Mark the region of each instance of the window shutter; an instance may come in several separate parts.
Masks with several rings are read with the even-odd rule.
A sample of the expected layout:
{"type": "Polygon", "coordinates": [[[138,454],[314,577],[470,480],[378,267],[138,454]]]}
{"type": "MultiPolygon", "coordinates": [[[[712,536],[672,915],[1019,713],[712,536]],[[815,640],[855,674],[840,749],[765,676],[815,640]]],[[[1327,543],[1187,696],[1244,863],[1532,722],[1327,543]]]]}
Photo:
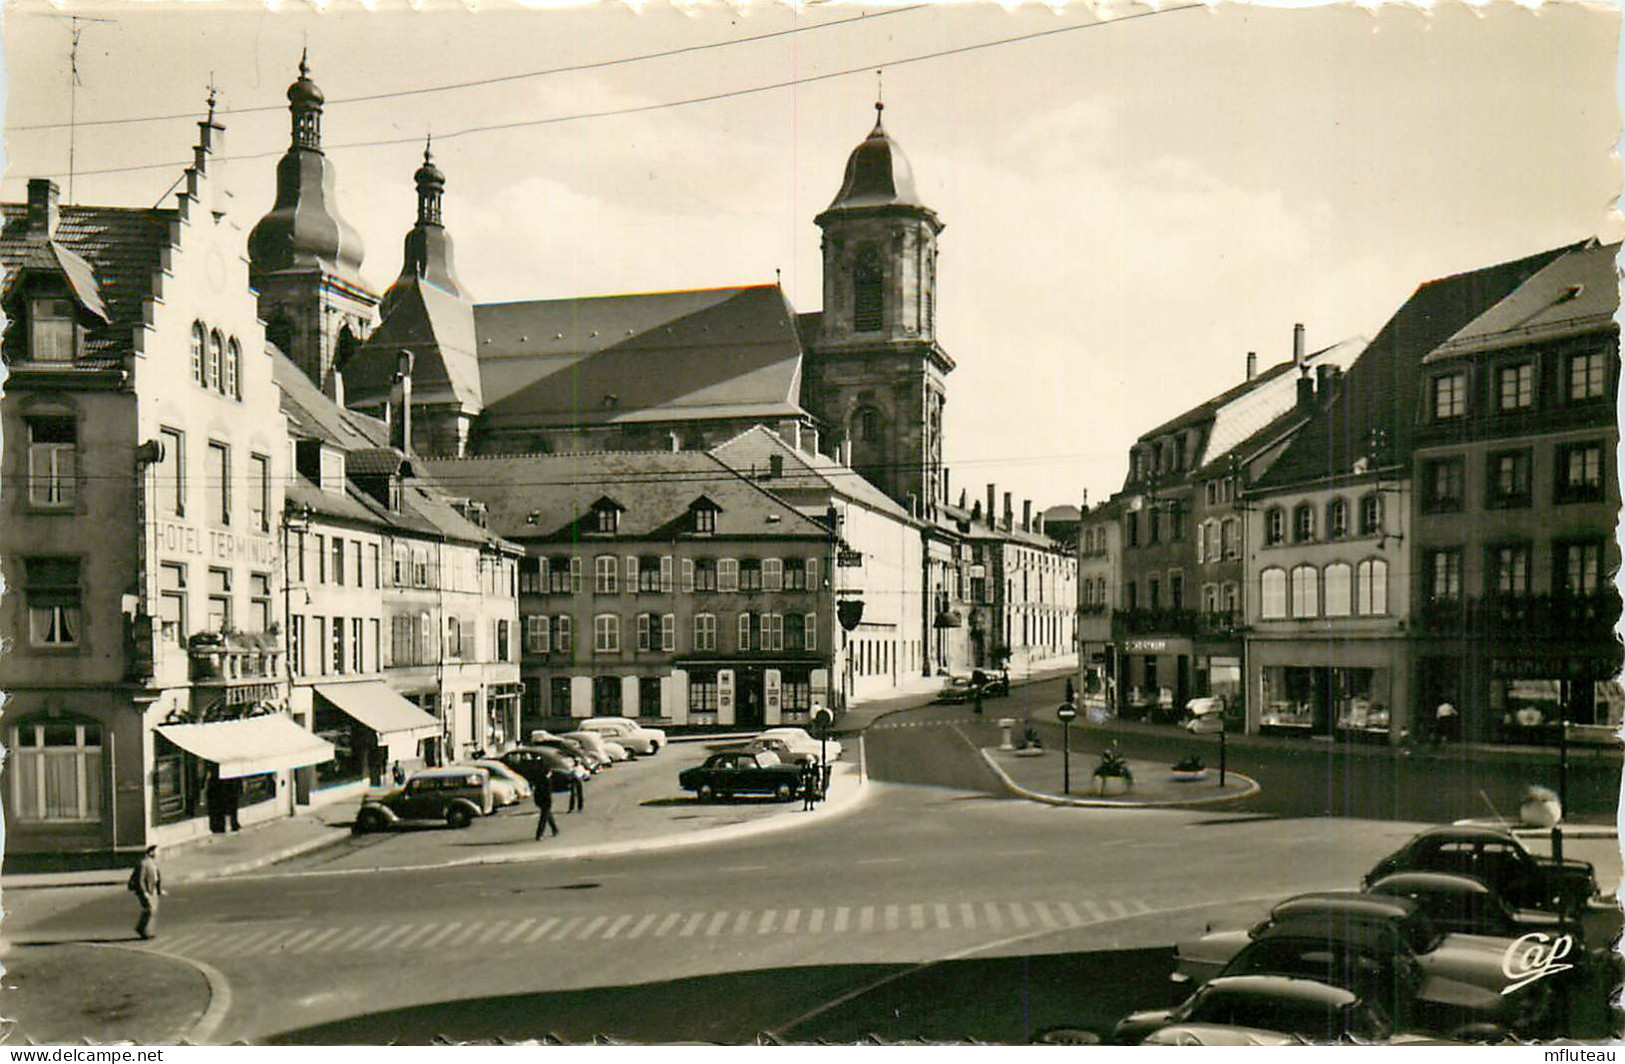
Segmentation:
{"type": "Polygon", "coordinates": [[[636,616],[636,636],[637,642],[636,646],[638,651],[649,651],[651,643],[650,620],[652,615],[641,613],[636,616]]]}
{"type": "Polygon", "coordinates": [[[572,594],[580,594],[582,585],[582,559],[578,556],[572,556],[569,560],[570,590],[572,594]]]}
{"type": "Polygon", "coordinates": [[[813,556],[805,560],[806,581],[808,590],[819,590],[819,560],[813,556]]]}
{"type": "Polygon", "coordinates": [[[692,630],[693,649],[697,651],[706,650],[703,630],[703,623],[706,615],[698,614],[693,617],[692,630]]]}
{"type": "Polygon", "coordinates": [[[683,558],[681,562],[681,589],[683,593],[693,593],[695,584],[695,564],[693,559],[683,558]]]}
{"type": "Polygon", "coordinates": [[[537,649],[539,653],[550,653],[550,618],[545,615],[541,615],[534,619],[538,622],[537,649]]]}
{"type": "Polygon", "coordinates": [[[740,613],[737,619],[737,649],[742,652],[750,650],[750,638],[751,618],[749,613],[740,613]]]}
{"type": "Polygon", "coordinates": [[[667,652],[674,652],[676,648],[675,641],[675,614],[667,613],[662,616],[661,623],[661,629],[662,651],[667,652]]]}
{"type": "Polygon", "coordinates": [[[776,558],[768,558],[763,561],[763,585],[765,591],[781,591],[783,587],[783,560],[776,558]]]}
{"type": "Polygon", "coordinates": [[[730,558],[721,558],[718,563],[718,592],[736,592],[738,588],[738,560],[730,558]]]}
{"type": "Polygon", "coordinates": [[[817,651],[817,613],[807,613],[804,619],[804,646],[807,651],[817,651]]]}
{"type": "Polygon", "coordinates": [[[562,615],[557,618],[556,625],[556,649],[561,653],[570,653],[572,650],[573,622],[571,617],[567,615],[562,615]]]}
{"type": "Polygon", "coordinates": [[[539,567],[539,585],[537,589],[540,593],[545,594],[549,592],[550,586],[550,559],[546,557],[542,557],[538,559],[539,567]]]}
{"type": "Polygon", "coordinates": [[[673,556],[661,556],[660,563],[660,586],[662,593],[671,593],[673,589],[673,556]]]}
{"type": "Polygon", "coordinates": [[[639,575],[639,559],[635,556],[625,556],[625,593],[634,594],[638,591],[639,575]]]}

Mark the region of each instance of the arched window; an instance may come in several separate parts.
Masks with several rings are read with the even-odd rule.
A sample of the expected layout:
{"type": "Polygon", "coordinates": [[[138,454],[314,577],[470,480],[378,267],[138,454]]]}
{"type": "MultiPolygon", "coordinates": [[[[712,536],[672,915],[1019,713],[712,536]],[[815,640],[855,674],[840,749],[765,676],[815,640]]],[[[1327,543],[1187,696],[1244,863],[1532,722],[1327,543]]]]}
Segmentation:
{"type": "Polygon", "coordinates": [[[1295,507],[1293,513],[1293,542],[1311,542],[1315,536],[1314,508],[1307,503],[1303,503],[1295,507]]]}
{"type": "Polygon", "coordinates": [[[1263,619],[1281,619],[1287,616],[1287,576],[1285,570],[1278,568],[1267,568],[1260,573],[1260,614],[1263,619]]]}
{"type": "Polygon", "coordinates": [[[1367,559],[1359,563],[1356,570],[1355,609],[1359,615],[1382,615],[1387,613],[1387,562],[1382,559],[1367,559]]]}
{"type": "Polygon", "coordinates": [[[1352,568],[1346,563],[1334,563],[1327,566],[1324,572],[1324,611],[1326,617],[1347,617],[1351,611],[1351,590],[1352,568]]]}
{"type": "Polygon", "coordinates": [[[1318,571],[1311,565],[1301,565],[1293,568],[1291,581],[1292,615],[1297,618],[1313,618],[1319,615],[1319,599],[1318,571]]]}
{"type": "Polygon", "coordinates": [[[219,390],[223,390],[223,379],[224,341],[219,331],[212,331],[209,338],[209,345],[206,386],[219,390]]]}
{"type": "Polygon", "coordinates": [[[1382,509],[1380,497],[1374,492],[1361,497],[1359,504],[1359,535],[1364,536],[1375,536],[1382,534],[1382,509]]]}
{"type": "Polygon", "coordinates": [[[191,333],[191,372],[195,382],[202,385],[205,381],[205,370],[204,366],[205,352],[205,329],[201,322],[194,322],[191,333]]]}
{"type": "Polygon", "coordinates": [[[880,413],[872,408],[863,410],[860,414],[858,420],[858,433],[859,439],[865,442],[876,442],[880,441],[882,433],[880,413]]]}
{"type": "Polygon", "coordinates": [[[1327,504],[1326,535],[1328,539],[1342,538],[1348,534],[1349,526],[1349,514],[1347,501],[1340,497],[1335,497],[1327,504]]]}
{"type": "Polygon", "coordinates": [[[1272,507],[1264,514],[1264,535],[1266,545],[1275,545],[1283,542],[1285,535],[1285,513],[1280,507],[1272,507]]]}
{"type": "Polygon", "coordinates": [[[859,254],[853,272],[854,307],[853,318],[854,330],[860,332],[876,332],[882,329],[884,320],[883,271],[878,250],[872,246],[863,249],[859,254]]]}
{"type": "Polygon", "coordinates": [[[224,367],[224,390],[227,395],[237,399],[241,399],[241,380],[242,358],[240,345],[234,336],[228,343],[224,367]]]}
{"type": "Polygon", "coordinates": [[[12,815],[19,822],[90,822],[102,819],[103,774],[102,769],[103,730],[98,723],[67,718],[52,718],[25,721],[10,728],[11,763],[8,772],[12,815]]]}

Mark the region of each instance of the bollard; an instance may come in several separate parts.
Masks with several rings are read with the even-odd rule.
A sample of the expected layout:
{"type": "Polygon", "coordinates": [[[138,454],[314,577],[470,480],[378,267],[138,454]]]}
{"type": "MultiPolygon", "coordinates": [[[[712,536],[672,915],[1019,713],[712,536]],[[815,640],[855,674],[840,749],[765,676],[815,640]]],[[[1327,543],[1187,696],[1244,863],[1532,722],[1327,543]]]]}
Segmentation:
{"type": "Polygon", "coordinates": [[[1013,736],[1013,730],[1018,722],[1012,718],[1002,718],[998,721],[998,725],[1001,730],[1000,750],[1007,751],[1014,749],[1013,736]]]}

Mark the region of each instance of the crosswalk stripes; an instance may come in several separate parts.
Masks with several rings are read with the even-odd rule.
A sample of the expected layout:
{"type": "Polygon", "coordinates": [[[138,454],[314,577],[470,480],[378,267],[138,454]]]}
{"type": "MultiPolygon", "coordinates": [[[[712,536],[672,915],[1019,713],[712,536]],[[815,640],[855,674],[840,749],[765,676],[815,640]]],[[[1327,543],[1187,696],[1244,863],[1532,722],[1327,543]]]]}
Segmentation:
{"type": "Polygon", "coordinates": [[[156,946],[165,952],[219,957],[404,953],[474,948],[527,946],[544,942],[603,942],[647,937],[724,938],[751,936],[850,935],[868,936],[929,932],[973,932],[993,935],[1039,933],[1079,928],[1102,922],[1140,918],[1157,911],[1141,897],[1001,902],[989,901],[949,903],[932,901],[808,908],[606,913],[560,917],[408,923],[374,923],[326,927],[259,926],[204,926],[167,936],[156,946]]]}

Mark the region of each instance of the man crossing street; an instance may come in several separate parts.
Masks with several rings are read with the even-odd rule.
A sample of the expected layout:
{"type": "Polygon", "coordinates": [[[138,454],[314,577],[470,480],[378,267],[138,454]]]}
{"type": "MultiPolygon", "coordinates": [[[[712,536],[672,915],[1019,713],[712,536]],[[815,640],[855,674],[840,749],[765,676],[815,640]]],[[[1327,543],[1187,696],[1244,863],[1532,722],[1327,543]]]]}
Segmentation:
{"type": "Polygon", "coordinates": [[[157,858],[158,848],[154,845],[147,848],[141,860],[133,870],[127,888],[135,894],[141,907],[141,915],[134,928],[140,939],[147,940],[155,936],[160,897],[163,893],[157,858]]]}
{"type": "Polygon", "coordinates": [[[533,799],[538,809],[538,821],[534,840],[539,841],[543,839],[547,828],[551,827],[554,836],[559,835],[559,829],[553,814],[552,773],[543,772],[533,788],[533,799]]]}

